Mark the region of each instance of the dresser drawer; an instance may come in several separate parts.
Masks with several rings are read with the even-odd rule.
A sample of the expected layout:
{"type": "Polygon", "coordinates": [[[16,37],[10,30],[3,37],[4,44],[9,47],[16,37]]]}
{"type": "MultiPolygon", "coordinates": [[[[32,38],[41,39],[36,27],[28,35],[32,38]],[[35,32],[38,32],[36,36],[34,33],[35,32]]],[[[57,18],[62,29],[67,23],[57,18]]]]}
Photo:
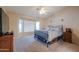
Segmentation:
{"type": "Polygon", "coordinates": [[[13,50],[13,37],[11,36],[2,36],[4,37],[0,37],[0,51],[8,51],[6,52],[11,51],[13,50]]]}

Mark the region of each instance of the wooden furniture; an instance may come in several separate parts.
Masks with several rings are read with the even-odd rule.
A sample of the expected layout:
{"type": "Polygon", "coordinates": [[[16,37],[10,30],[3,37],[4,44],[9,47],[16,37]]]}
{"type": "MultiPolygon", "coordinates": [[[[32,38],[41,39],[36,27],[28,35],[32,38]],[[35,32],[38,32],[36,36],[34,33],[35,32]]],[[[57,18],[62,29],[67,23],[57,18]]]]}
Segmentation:
{"type": "Polygon", "coordinates": [[[70,28],[66,28],[66,32],[64,32],[63,37],[63,41],[67,42],[72,43],[72,32],[70,28]]]}
{"type": "Polygon", "coordinates": [[[13,35],[3,35],[5,36],[1,36],[0,39],[0,52],[12,52],[13,50],[13,35]]]}

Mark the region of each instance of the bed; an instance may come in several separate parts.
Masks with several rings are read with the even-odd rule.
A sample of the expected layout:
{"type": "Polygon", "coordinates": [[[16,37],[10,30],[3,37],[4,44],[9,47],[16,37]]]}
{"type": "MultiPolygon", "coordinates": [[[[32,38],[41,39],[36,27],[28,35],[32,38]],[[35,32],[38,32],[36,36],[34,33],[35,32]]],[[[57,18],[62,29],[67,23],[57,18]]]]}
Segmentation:
{"type": "Polygon", "coordinates": [[[44,31],[45,30],[35,30],[34,33],[34,38],[36,38],[42,42],[48,45],[47,46],[47,47],[54,42],[59,41],[61,38],[62,40],[63,32],[63,27],[59,25],[57,26],[49,26],[49,29],[44,31]]]}

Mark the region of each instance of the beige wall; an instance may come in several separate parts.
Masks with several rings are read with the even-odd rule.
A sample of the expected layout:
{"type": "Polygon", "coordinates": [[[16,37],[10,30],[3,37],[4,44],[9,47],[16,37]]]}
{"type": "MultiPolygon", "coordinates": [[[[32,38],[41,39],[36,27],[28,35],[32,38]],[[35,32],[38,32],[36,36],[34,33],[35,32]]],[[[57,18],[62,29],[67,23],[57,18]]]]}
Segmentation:
{"type": "Polygon", "coordinates": [[[47,19],[40,19],[40,25],[41,23],[40,28],[41,29],[43,29],[47,27],[47,19]]]}
{"type": "Polygon", "coordinates": [[[13,31],[15,36],[16,36],[16,35],[18,31],[17,24],[18,20],[18,16],[14,14],[10,13],[8,13],[9,19],[9,31],[13,31]]]}
{"type": "Polygon", "coordinates": [[[48,19],[48,24],[57,25],[62,25],[63,23],[64,27],[65,28],[71,28],[73,32],[72,39],[73,37],[72,41],[73,39],[73,43],[79,44],[79,7],[68,7],[55,14],[51,17],[48,19]],[[61,21],[63,18],[63,22],[61,21]]]}

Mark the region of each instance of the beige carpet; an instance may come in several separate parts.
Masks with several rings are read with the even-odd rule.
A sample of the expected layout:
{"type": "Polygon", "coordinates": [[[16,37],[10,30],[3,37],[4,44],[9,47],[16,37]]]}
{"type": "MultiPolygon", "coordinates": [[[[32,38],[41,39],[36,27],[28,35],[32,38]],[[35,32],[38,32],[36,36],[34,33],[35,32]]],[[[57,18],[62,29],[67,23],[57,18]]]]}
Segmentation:
{"type": "Polygon", "coordinates": [[[76,44],[71,44],[66,42],[60,41],[53,44],[48,47],[44,44],[33,38],[33,36],[27,36],[25,37],[21,37],[17,39],[14,40],[14,51],[17,52],[75,52],[79,51],[79,46],[75,45],[76,44]]]}

